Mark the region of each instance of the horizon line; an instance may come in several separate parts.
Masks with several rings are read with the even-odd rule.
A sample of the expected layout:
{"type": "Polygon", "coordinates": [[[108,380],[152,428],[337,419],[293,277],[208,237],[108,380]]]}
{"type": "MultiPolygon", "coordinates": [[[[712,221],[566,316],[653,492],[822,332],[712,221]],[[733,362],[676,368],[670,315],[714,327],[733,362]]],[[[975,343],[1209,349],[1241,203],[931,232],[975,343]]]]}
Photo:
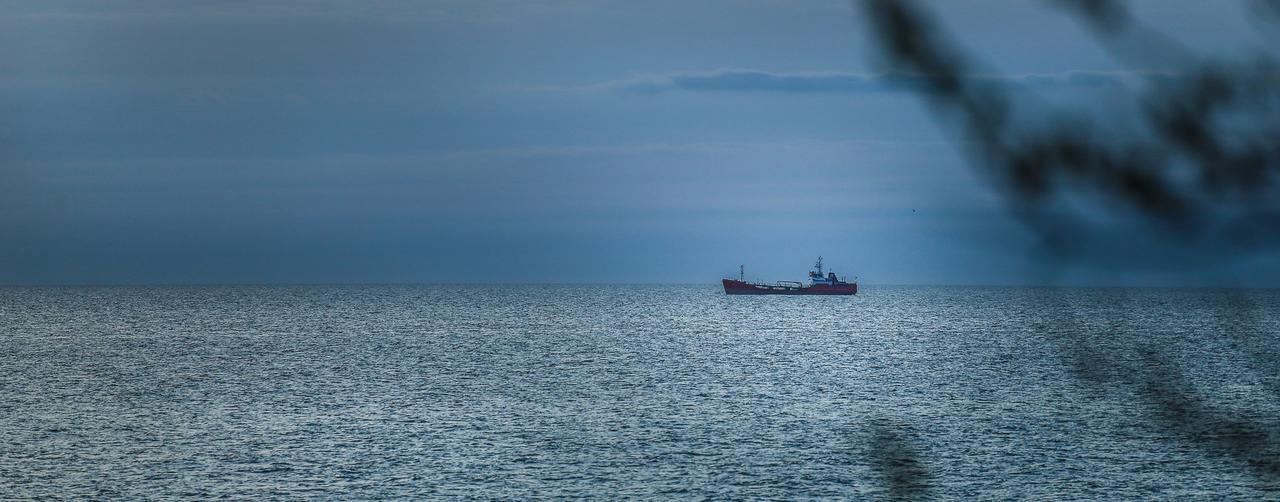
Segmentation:
{"type": "MultiPolygon", "coordinates": [[[[301,287],[342,286],[709,286],[719,286],[719,283],[701,282],[563,282],[541,281],[506,282],[453,282],[449,281],[387,282],[371,281],[367,282],[190,282],[48,283],[0,283],[0,288],[125,288],[148,287],[301,287]]],[[[859,287],[960,287],[983,288],[1042,288],[1065,289],[1186,289],[1209,290],[1215,289],[1262,290],[1280,290],[1280,286],[1163,285],[1079,284],[985,283],[859,283],[859,287]]]]}

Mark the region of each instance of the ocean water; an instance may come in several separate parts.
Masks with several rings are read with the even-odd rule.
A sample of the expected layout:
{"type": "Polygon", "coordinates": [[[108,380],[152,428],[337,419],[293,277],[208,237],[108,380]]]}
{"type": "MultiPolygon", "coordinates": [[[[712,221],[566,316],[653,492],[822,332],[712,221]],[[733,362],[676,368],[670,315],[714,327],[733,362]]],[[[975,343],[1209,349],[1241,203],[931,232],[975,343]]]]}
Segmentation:
{"type": "Polygon", "coordinates": [[[1280,498],[1280,342],[1280,292],[1270,290],[1072,289],[866,286],[857,297],[728,297],[715,286],[301,286],[0,288],[0,494],[7,498],[629,498],[1230,498],[1280,498]]]}

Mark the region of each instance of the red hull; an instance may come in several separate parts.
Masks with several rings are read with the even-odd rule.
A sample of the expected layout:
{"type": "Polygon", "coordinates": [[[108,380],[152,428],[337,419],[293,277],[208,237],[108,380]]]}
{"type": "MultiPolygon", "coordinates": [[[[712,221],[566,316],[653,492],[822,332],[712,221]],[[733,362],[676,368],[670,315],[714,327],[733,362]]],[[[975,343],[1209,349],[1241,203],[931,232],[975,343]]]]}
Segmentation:
{"type": "Polygon", "coordinates": [[[721,279],[726,294],[735,295],[855,295],[857,291],[857,283],[846,283],[834,285],[825,285],[821,284],[808,286],[765,285],[729,279],[721,279]]]}

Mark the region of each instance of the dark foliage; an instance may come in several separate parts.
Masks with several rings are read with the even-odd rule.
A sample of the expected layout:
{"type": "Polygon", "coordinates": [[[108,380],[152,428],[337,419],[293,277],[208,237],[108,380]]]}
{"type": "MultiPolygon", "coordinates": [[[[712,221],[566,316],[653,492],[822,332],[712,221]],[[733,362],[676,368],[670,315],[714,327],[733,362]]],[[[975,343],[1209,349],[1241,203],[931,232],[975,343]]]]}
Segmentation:
{"type": "Polygon", "coordinates": [[[902,424],[877,423],[872,426],[868,455],[871,460],[871,468],[879,474],[887,490],[887,497],[894,500],[907,500],[920,498],[928,493],[932,476],[922,462],[922,457],[915,443],[915,438],[910,428],[902,424]]]}
{"type": "Polygon", "coordinates": [[[923,92],[941,120],[977,149],[976,165],[1008,193],[1018,215],[1025,218],[1060,255],[1070,251],[1062,234],[1069,232],[1076,243],[1100,227],[1060,202],[1068,196],[1089,196],[1098,206],[1120,208],[1110,220],[1157,229],[1158,237],[1182,246],[1209,244],[1223,254],[1275,246],[1280,240],[1280,206],[1276,199],[1280,182],[1280,66],[1264,53],[1242,61],[1198,59],[1170,40],[1138,24],[1120,3],[1107,0],[1057,0],[1079,16],[1118,57],[1135,65],[1134,74],[1147,80],[1132,98],[1142,112],[1135,122],[1142,128],[1116,133],[1113,117],[1088,118],[1071,111],[1019,102],[995,81],[969,77],[980,74],[980,64],[944,36],[926,12],[907,1],[868,0],[864,3],[882,53],[894,71],[914,76],[912,90],[923,92]],[[1182,69],[1175,74],[1143,72],[1144,52],[1153,52],[1182,69]]]}
{"type": "MultiPolygon", "coordinates": [[[[1040,103],[1029,105],[989,79],[970,78],[981,73],[979,60],[945,37],[926,10],[907,0],[863,0],[874,37],[891,71],[912,75],[910,90],[921,93],[942,123],[975,149],[973,164],[1007,195],[1013,211],[1044,238],[1058,260],[1081,260],[1079,251],[1092,245],[1091,237],[1126,226],[1148,230],[1162,249],[1205,255],[1210,260],[1274,250],[1280,241],[1280,67],[1266,51],[1236,58],[1203,58],[1144,25],[1119,2],[1110,0],[1057,0],[1053,3],[1083,22],[1118,59],[1131,66],[1141,83],[1131,94],[1137,117],[1088,117],[1040,103]],[[1084,196],[1090,207],[1109,208],[1101,221],[1062,201],[1084,196]],[[1148,64],[1178,68],[1173,72],[1143,72],[1148,64]]],[[[1121,387],[1133,390],[1171,440],[1185,441],[1208,453],[1233,457],[1264,482],[1280,482],[1280,425],[1275,418],[1213,410],[1172,360],[1153,348],[1101,349],[1081,334],[1069,309],[1063,308],[1058,326],[1049,327],[1060,341],[1065,363],[1083,383],[1097,389],[1121,387]],[[1143,361],[1136,366],[1118,361],[1143,361]]],[[[1221,329],[1245,346],[1271,346],[1250,340],[1274,337],[1254,324],[1254,306],[1236,301],[1225,317],[1234,321],[1221,329]]],[[[1256,10],[1280,22],[1280,0],[1254,0],[1256,10]]],[[[894,433],[878,429],[876,442],[893,443],[894,433]]],[[[1275,353],[1245,354],[1241,361],[1270,359],[1275,353]]],[[[1261,363],[1251,369],[1274,373],[1274,364],[1261,363]]],[[[889,465],[921,465],[899,459],[889,465]]]]}

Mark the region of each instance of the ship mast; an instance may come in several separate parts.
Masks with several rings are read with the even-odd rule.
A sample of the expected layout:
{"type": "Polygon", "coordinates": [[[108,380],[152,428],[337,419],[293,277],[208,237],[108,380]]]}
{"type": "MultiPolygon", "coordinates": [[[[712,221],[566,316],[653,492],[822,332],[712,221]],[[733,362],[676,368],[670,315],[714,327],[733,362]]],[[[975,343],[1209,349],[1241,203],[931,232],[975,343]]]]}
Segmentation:
{"type": "Polygon", "coordinates": [[[822,258],[823,257],[819,256],[815,265],[817,271],[817,275],[820,277],[824,276],[823,275],[822,264],[822,258]]]}
{"type": "Polygon", "coordinates": [[[740,265],[739,276],[739,281],[744,281],[744,265],[740,265]]]}

